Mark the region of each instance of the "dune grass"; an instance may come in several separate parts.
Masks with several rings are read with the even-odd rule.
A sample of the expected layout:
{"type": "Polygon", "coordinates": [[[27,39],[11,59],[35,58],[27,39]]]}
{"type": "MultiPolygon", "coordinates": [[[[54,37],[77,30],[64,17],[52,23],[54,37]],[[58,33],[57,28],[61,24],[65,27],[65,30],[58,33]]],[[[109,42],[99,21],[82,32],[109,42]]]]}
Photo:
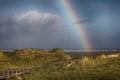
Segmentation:
{"type": "Polygon", "coordinates": [[[87,57],[80,57],[82,58],[75,59],[73,64],[69,67],[64,66],[54,65],[50,64],[49,66],[35,70],[32,71],[28,74],[23,75],[23,79],[26,80],[120,80],[120,57],[116,58],[111,58],[105,59],[98,57],[100,58],[95,57],[97,58],[87,57]]]}
{"type": "MultiPolygon", "coordinates": [[[[106,55],[90,56],[84,56],[76,58],[73,58],[69,55],[65,53],[60,49],[57,48],[50,51],[43,50],[29,49],[18,50],[11,52],[0,52],[0,69],[9,69],[18,68],[22,68],[30,66],[32,66],[47,65],[43,67],[35,69],[30,71],[29,73],[22,75],[21,76],[23,80],[120,80],[120,56],[116,57],[106,57],[106,55]]],[[[16,78],[12,79],[10,80],[16,80],[16,78]]]]}

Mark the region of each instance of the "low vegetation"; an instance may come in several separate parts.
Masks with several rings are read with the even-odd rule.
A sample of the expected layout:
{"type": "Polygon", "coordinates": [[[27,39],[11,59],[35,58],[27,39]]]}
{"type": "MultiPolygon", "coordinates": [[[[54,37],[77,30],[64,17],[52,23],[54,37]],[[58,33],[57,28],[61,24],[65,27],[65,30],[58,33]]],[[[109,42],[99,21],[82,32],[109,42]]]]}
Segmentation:
{"type": "MultiPolygon", "coordinates": [[[[33,70],[26,74],[20,76],[24,80],[120,80],[120,53],[116,54],[105,55],[103,54],[96,56],[82,56],[77,58],[73,58],[69,55],[65,53],[64,52],[64,51],[58,48],[55,49],[51,50],[44,50],[30,49],[16,50],[12,52],[8,52],[4,53],[0,52],[0,58],[3,60],[0,62],[1,68],[1,69],[5,69],[10,68],[8,69],[15,68],[23,68],[27,66],[33,66],[46,65],[42,68],[38,68],[33,70]],[[2,59],[1,57],[6,57],[2,59]],[[9,67],[7,66],[8,64],[9,66],[9,67]]],[[[12,80],[14,80],[13,78],[12,80]]]]}

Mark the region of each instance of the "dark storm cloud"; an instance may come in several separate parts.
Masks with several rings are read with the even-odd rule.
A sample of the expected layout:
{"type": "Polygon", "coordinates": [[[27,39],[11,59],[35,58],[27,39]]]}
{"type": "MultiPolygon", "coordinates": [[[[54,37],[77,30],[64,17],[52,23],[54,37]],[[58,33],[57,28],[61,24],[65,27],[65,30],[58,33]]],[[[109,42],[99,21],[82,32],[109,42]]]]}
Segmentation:
{"type": "Polygon", "coordinates": [[[61,49],[63,45],[65,47],[67,46],[62,43],[67,42],[69,44],[73,44],[73,38],[72,40],[69,33],[66,33],[67,29],[66,25],[64,23],[59,15],[47,13],[43,13],[36,11],[31,11],[29,12],[18,14],[12,17],[7,19],[5,18],[0,18],[0,38],[1,36],[0,43],[0,48],[26,48],[30,47],[39,48],[48,48],[61,47],[61,49]]]}
{"type": "MultiPolygon", "coordinates": [[[[71,23],[69,22],[68,17],[64,16],[64,18],[60,15],[64,14],[64,10],[68,11],[63,7],[61,11],[59,7],[61,3],[56,3],[59,1],[57,0],[0,0],[0,48],[22,48],[26,47],[43,48],[52,48],[56,47],[65,48],[78,48],[82,47],[82,45],[77,43],[80,43],[76,35],[77,33],[71,26],[65,25],[71,23]],[[68,23],[62,22],[66,20],[68,20],[68,23]]],[[[95,48],[120,48],[120,42],[119,44],[120,38],[119,39],[120,33],[120,0],[69,0],[74,9],[74,10],[80,19],[80,21],[74,22],[72,23],[77,24],[81,24],[83,28],[84,27],[87,34],[91,40],[91,42],[95,48]]]]}
{"type": "Polygon", "coordinates": [[[119,38],[120,34],[116,35],[105,39],[99,39],[94,37],[94,38],[91,40],[95,42],[93,42],[95,48],[100,49],[114,49],[112,48],[117,49],[119,49],[120,47],[119,40],[120,42],[120,36],[119,38]]]}
{"type": "Polygon", "coordinates": [[[95,48],[120,48],[119,44],[120,38],[119,39],[120,33],[120,4],[120,0],[69,0],[73,3],[75,10],[76,8],[76,11],[80,17],[80,18],[85,19],[89,19],[93,21],[86,23],[82,24],[86,30],[86,31],[89,36],[89,37],[95,48]]]}

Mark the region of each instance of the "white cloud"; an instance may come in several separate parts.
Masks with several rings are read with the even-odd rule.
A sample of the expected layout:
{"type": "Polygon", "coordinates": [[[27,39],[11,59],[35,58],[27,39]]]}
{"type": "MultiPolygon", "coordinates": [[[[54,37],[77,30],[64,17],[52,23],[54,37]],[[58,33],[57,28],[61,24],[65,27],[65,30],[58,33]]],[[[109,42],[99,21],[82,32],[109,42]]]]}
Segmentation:
{"type": "Polygon", "coordinates": [[[64,23],[59,15],[47,13],[43,13],[36,11],[32,11],[28,12],[16,15],[3,21],[3,19],[0,19],[0,44],[4,46],[10,47],[11,49],[11,44],[13,48],[22,48],[29,47],[44,48],[61,47],[63,44],[63,47],[70,45],[74,46],[74,38],[71,37],[71,33],[68,31],[72,30],[68,28],[71,28],[69,27],[64,23]],[[66,42],[69,45],[65,45],[66,42]]]}
{"type": "Polygon", "coordinates": [[[26,31],[39,32],[50,31],[53,30],[51,31],[56,30],[58,29],[59,30],[61,26],[63,26],[62,20],[61,19],[59,15],[47,13],[43,13],[36,11],[32,11],[18,15],[14,16],[12,20],[14,21],[12,22],[16,25],[14,25],[15,28],[20,30],[21,29],[26,31]]]}

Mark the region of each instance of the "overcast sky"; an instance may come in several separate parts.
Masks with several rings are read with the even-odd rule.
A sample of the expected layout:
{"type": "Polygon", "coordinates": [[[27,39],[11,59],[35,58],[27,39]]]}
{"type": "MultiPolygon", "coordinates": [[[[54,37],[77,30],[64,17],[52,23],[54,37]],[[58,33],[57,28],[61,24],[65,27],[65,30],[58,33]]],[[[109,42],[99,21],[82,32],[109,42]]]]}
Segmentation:
{"type": "MultiPolygon", "coordinates": [[[[67,15],[64,11],[62,7],[62,3],[60,3],[60,0],[0,0],[0,49],[10,49],[31,48],[36,48],[49,49],[53,48],[72,49],[82,49],[83,47],[80,42],[79,42],[77,37],[71,29],[69,25],[69,21],[68,18],[64,15],[67,15]]],[[[80,19],[84,21],[82,24],[88,34],[92,44],[95,49],[110,48],[120,48],[120,0],[69,0],[70,2],[73,6],[76,12],[76,13],[80,19]]]]}

